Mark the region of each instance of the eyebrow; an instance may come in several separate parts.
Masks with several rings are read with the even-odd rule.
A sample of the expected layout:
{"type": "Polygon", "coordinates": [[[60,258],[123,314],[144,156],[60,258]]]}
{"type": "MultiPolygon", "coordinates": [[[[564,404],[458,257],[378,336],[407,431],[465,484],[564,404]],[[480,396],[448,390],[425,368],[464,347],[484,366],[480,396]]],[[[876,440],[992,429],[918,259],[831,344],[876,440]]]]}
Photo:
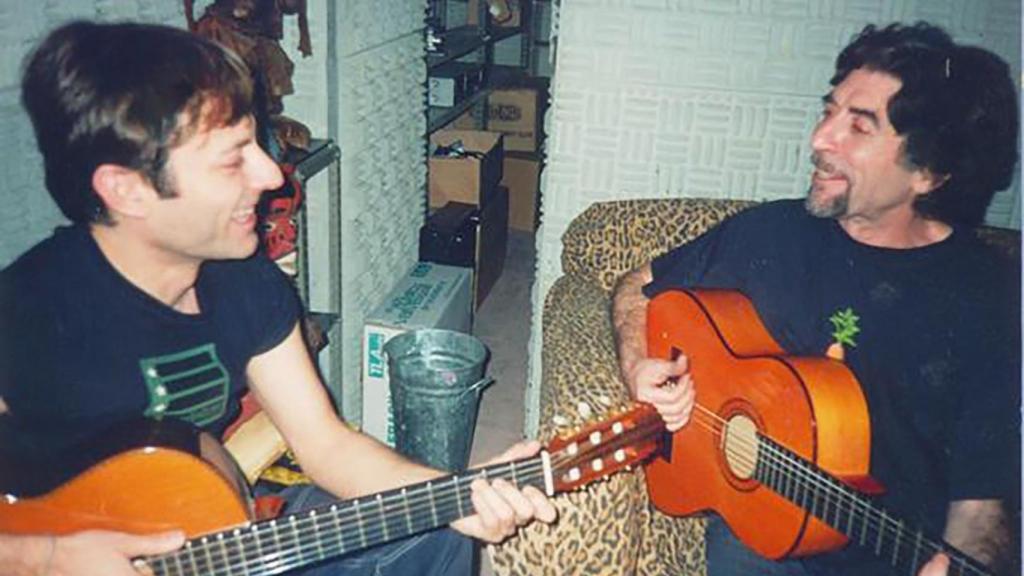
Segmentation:
{"type": "MultiPolygon", "coordinates": [[[[873,124],[875,128],[880,128],[881,124],[878,114],[874,111],[869,109],[853,107],[849,107],[850,114],[868,119],[873,124]]],[[[822,96],[822,100],[823,104],[835,104],[835,101],[831,93],[822,96]]]]}

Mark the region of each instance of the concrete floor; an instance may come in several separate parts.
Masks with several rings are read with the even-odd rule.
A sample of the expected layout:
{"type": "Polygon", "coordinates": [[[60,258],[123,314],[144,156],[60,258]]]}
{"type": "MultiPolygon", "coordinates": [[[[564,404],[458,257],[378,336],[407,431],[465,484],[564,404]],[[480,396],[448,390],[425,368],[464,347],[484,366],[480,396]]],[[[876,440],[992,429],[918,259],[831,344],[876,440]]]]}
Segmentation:
{"type": "MultiPolygon", "coordinates": [[[[474,321],[474,334],[486,344],[492,355],[486,372],[496,380],[483,394],[471,454],[471,463],[479,463],[503,452],[506,448],[523,438],[523,426],[528,343],[531,317],[530,294],[535,273],[534,234],[512,230],[509,235],[508,252],[503,273],[477,312],[474,321]]],[[[480,576],[492,576],[493,572],[485,552],[481,551],[481,563],[480,576]]]]}

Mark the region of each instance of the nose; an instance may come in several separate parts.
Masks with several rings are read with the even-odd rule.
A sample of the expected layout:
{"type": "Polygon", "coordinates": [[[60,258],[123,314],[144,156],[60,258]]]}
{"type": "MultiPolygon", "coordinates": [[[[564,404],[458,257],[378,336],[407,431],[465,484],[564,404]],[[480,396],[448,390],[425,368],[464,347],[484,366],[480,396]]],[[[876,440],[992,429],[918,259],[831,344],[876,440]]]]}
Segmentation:
{"type": "Polygon", "coordinates": [[[284,181],[283,175],[277,163],[265,152],[259,146],[255,146],[255,157],[251,163],[250,176],[252,187],[260,193],[279,188],[283,185],[284,181]]]}
{"type": "Polygon", "coordinates": [[[833,116],[823,116],[815,127],[811,137],[811,146],[814,151],[828,151],[834,149],[836,145],[836,123],[833,116]]]}

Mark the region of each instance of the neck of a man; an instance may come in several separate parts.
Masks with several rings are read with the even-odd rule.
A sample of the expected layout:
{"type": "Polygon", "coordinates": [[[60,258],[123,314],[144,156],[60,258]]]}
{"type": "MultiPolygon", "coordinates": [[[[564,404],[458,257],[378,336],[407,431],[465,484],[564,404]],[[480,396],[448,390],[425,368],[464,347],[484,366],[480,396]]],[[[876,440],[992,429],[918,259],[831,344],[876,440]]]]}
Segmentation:
{"type": "Polygon", "coordinates": [[[130,224],[121,223],[115,226],[91,225],[90,231],[105,258],[122,276],[139,289],[175,310],[187,313],[199,313],[194,289],[201,261],[186,259],[159,248],[131,233],[130,224]]]}
{"type": "Polygon", "coordinates": [[[877,217],[849,216],[838,218],[839,224],[850,237],[860,243],[875,247],[897,249],[912,249],[934,244],[947,238],[952,232],[952,227],[944,222],[923,217],[912,210],[900,212],[890,212],[877,217]]]}

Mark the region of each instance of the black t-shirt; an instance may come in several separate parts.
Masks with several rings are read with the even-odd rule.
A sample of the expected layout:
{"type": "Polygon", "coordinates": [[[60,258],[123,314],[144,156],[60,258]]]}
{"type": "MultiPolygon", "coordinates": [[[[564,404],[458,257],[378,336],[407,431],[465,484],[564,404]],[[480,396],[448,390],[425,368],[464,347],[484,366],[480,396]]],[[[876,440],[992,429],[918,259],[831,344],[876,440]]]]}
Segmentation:
{"type": "Polygon", "coordinates": [[[42,451],[69,447],[112,425],[142,416],[153,418],[174,417],[219,435],[238,413],[238,400],[246,386],[245,369],[251,358],[276,346],[290,333],[298,320],[299,304],[290,282],[268,259],[258,255],[244,260],[207,262],[202,267],[195,288],[202,312],[194,315],[180,313],[133,286],[110,265],[85,227],[60,228],[0,273],[0,394],[9,406],[18,433],[42,451]]]}
{"type": "Polygon", "coordinates": [[[858,317],[854,345],[845,345],[845,359],[866,394],[872,425],[871,474],[888,489],[880,501],[887,509],[941,536],[948,504],[951,500],[999,498],[1016,500],[1019,490],[1020,318],[1020,281],[1018,265],[979,242],[970,231],[957,229],[945,240],[922,248],[902,250],[871,247],[852,240],[834,220],[811,217],[797,200],[762,204],[733,217],[705,235],[652,261],[653,282],[644,289],[649,297],[667,289],[689,287],[735,289],[750,298],[772,336],[792,355],[824,355],[833,338],[832,316],[847,309],[858,317]]]}

